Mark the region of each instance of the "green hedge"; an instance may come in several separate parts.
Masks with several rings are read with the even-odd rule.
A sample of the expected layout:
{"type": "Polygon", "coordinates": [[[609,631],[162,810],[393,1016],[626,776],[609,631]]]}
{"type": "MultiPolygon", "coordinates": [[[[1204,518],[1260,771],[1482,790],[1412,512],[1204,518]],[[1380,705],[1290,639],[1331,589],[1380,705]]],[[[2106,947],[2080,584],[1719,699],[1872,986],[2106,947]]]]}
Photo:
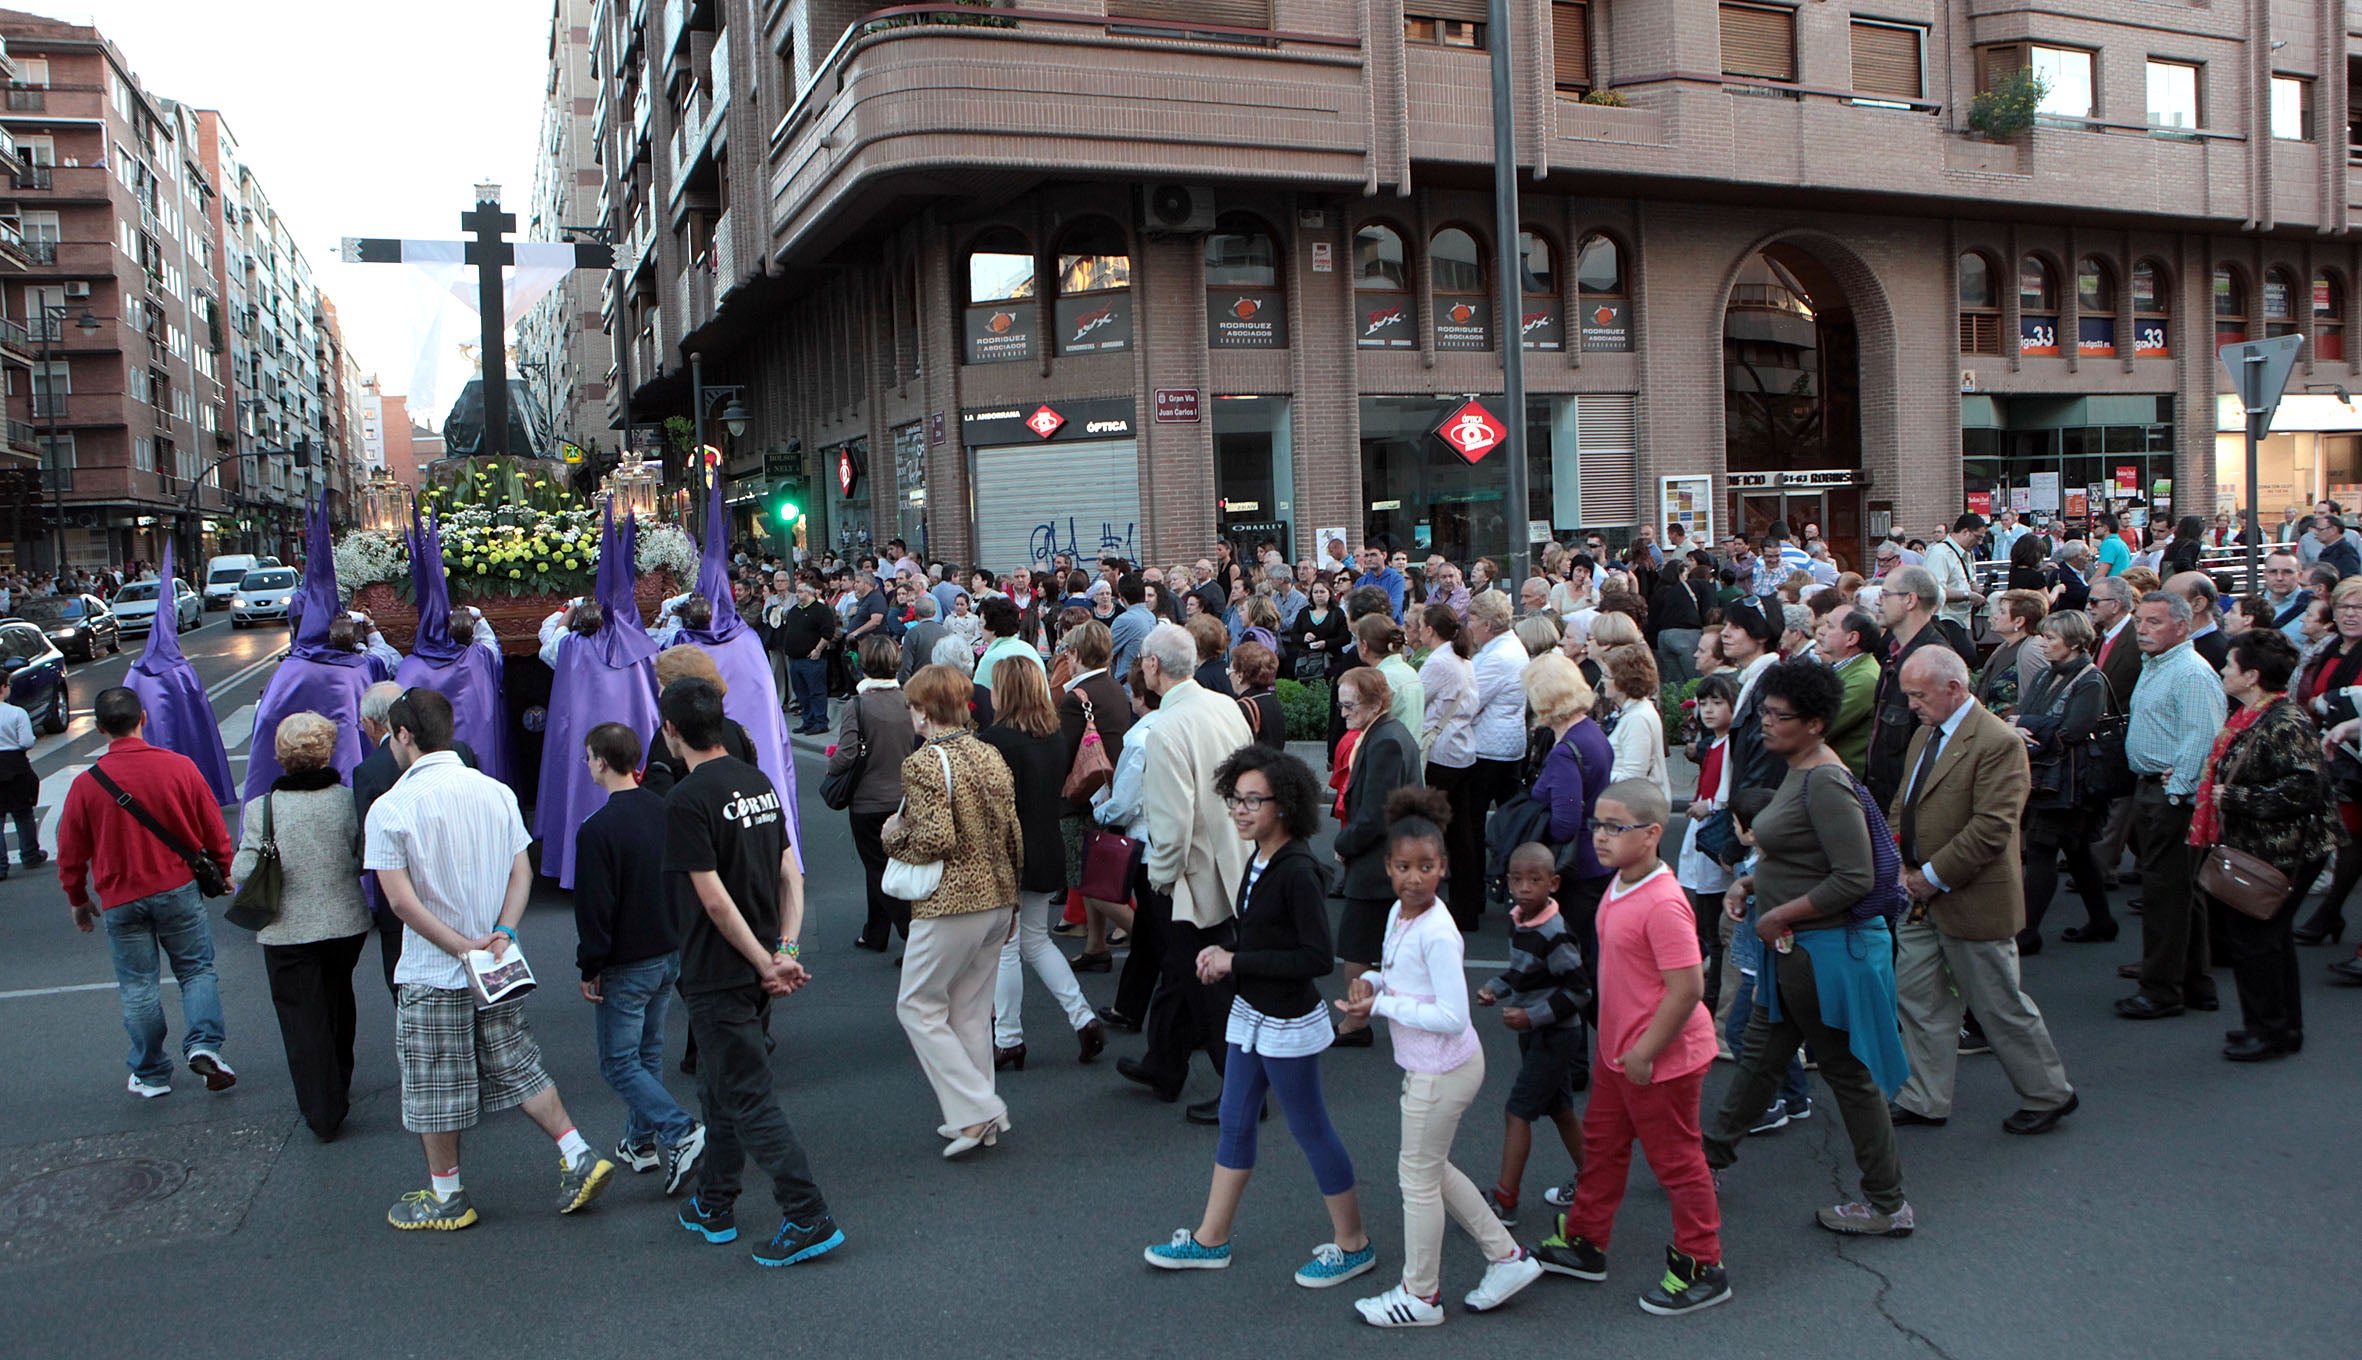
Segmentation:
{"type": "Polygon", "coordinates": [[[1694,694],[1698,681],[1693,679],[1676,684],[1669,683],[1662,686],[1660,692],[1660,706],[1664,732],[1669,752],[1681,751],[1687,715],[1684,705],[1694,694]]]}
{"type": "Polygon", "coordinates": [[[1292,741],[1326,741],[1329,727],[1329,685],[1327,681],[1301,682],[1282,678],[1275,686],[1286,716],[1287,738],[1292,741]]]}

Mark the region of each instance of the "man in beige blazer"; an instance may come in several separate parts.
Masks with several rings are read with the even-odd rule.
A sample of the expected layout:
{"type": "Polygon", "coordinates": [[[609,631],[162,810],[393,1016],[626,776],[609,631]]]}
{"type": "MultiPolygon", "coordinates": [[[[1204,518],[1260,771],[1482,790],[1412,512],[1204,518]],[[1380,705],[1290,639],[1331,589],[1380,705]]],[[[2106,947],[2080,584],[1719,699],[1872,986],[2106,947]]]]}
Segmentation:
{"type": "Polygon", "coordinates": [[[1889,815],[1903,855],[1903,881],[1914,902],[1897,932],[1896,983],[1910,1077],[1889,1108],[1895,1125],[1942,1125],[1949,1120],[1963,1009],[1974,1012],[2022,1103],[2002,1127],[2019,1135],[2048,1132],[2078,1104],[2040,1012],[2021,987],[2015,938],[2025,919],[2019,846],[2021,817],[2028,793],[2029,765],[2023,738],[1969,697],[1967,667],[1955,651],[1924,647],[1904,664],[1901,687],[1920,724],[1905,755],[1905,778],[1889,815]]]}
{"type": "Polygon", "coordinates": [[[1136,918],[1134,949],[1147,934],[1162,955],[1158,983],[1142,1023],[1148,1046],[1140,1061],[1118,1061],[1119,1072],[1169,1100],[1177,1099],[1188,1075],[1191,1049],[1204,1049],[1219,1074],[1224,1063],[1229,984],[1206,984],[1197,978],[1196,957],[1208,945],[1225,944],[1249,849],[1234,827],[1225,802],[1213,791],[1216,768],[1253,738],[1234,700],[1203,689],[1192,677],[1198,665],[1196,641],[1187,630],[1167,622],[1152,629],[1139,647],[1144,680],[1160,697],[1157,722],[1147,741],[1141,782],[1148,844],[1143,872],[1150,890],[1136,918]],[[1157,897],[1170,898],[1169,919],[1155,910],[1157,897]]]}

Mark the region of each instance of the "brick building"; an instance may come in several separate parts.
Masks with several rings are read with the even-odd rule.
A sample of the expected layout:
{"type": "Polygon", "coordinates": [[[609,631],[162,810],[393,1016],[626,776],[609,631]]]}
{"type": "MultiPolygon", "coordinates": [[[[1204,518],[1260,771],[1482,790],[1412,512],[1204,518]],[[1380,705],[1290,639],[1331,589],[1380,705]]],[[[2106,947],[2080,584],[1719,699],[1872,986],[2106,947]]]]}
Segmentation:
{"type": "MultiPolygon", "coordinates": [[[[563,241],[565,226],[598,226],[604,219],[598,207],[604,178],[595,155],[596,84],[591,65],[592,0],[554,0],[536,170],[523,237],[539,241],[563,241]]],[[[609,403],[613,352],[601,318],[602,275],[594,271],[577,271],[537,303],[519,323],[519,345],[525,367],[521,377],[535,393],[557,439],[589,448],[619,448],[621,436],[610,432],[609,403]]]]}
{"type": "MultiPolygon", "coordinates": [[[[1500,457],[1469,464],[1439,434],[1470,396],[1504,418],[1495,296],[1486,6],[1482,0],[1042,0],[865,19],[872,6],[816,0],[601,0],[592,39],[605,210],[621,244],[607,322],[629,344],[640,418],[689,413],[691,353],[708,383],[740,386],[753,423],[725,446],[733,499],[753,504],[766,453],[800,451],[816,493],[810,534],[841,543],[901,534],[933,555],[1009,567],[1053,546],[1163,559],[1284,527],[1292,555],[1311,554],[1317,530],[1460,554],[1502,551],[1518,521],[1614,529],[1684,513],[1706,528],[1817,521],[1847,556],[1890,520],[1925,533],[1966,505],[2084,506],[2093,486],[2158,511],[2216,508],[2217,341],[2298,331],[2309,338],[2298,381],[2353,384],[2356,179],[2341,118],[2362,53],[2362,4],[2069,0],[2042,8],[1760,0],[1513,0],[1513,61],[1532,504],[1507,514],[1500,457]],[[1970,127],[1979,92],[2003,93],[2029,71],[2043,83],[2030,130],[1997,141],[1970,127]]],[[[2362,480],[2351,438],[2319,440],[2315,481],[2362,480]]]]}

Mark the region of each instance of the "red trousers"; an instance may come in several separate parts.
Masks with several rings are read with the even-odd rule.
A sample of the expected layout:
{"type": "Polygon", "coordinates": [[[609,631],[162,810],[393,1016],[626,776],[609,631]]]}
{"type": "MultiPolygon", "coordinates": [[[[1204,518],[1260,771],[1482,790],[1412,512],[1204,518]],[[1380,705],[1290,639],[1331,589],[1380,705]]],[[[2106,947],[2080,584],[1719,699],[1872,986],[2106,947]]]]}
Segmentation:
{"type": "Polygon", "coordinates": [[[1669,1198],[1677,1248],[1704,1264],[1720,1263],[1718,1200],[1701,1142],[1700,1105],[1706,1069],[1643,1086],[1601,1063],[1596,1066],[1583,1121],[1584,1162],[1577,1178],[1576,1198],[1566,1215],[1566,1231],[1607,1249],[1615,1217],[1626,1192],[1633,1142],[1636,1138],[1651,1169],[1669,1198]]]}

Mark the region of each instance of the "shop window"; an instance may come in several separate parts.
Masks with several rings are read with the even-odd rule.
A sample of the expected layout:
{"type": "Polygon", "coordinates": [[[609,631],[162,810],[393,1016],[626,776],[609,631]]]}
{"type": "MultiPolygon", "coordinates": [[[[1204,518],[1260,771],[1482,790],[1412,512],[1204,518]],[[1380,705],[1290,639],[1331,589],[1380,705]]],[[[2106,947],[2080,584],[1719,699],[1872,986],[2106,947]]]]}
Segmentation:
{"type": "Polygon", "coordinates": [[[1554,265],[1555,251],[1549,236],[1530,230],[1520,233],[1521,310],[1518,327],[1524,349],[1543,351],[1563,351],[1565,330],[1554,265]]]}
{"type": "Polygon", "coordinates": [[[1490,301],[1486,284],[1486,273],[1479,244],[1469,232],[1454,226],[1435,233],[1430,245],[1435,333],[1434,342],[1438,350],[1485,350],[1491,348],[1490,301]]]}
{"type": "Polygon", "coordinates": [[[2144,260],[2134,266],[2131,276],[2134,316],[2134,355],[2141,358],[2162,358],[2171,356],[2170,333],[2171,300],[2167,272],[2155,262],[2144,260]]]}
{"type": "Polygon", "coordinates": [[[2316,272],[2312,279],[2313,357],[2321,361],[2344,361],[2345,302],[2343,285],[2338,275],[2329,271],[2316,272]]]}
{"type": "Polygon", "coordinates": [[[2212,282],[2213,309],[2217,346],[2243,342],[2249,338],[2247,289],[2243,277],[2232,266],[2222,265],[2215,270],[2212,282]]]}
{"type": "Polygon", "coordinates": [[[989,228],[971,241],[966,254],[967,295],[964,320],[965,355],[968,363],[1013,362],[1038,357],[1036,261],[1029,240],[1010,228],[989,228]]]}
{"type": "Polygon", "coordinates": [[[1855,102],[1916,101],[1923,97],[1924,81],[1922,54],[1925,30],[1916,26],[1856,20],[1851,25],[1852,87],[1857,94],[1874,98],[1855,102]]]}
{"type": "Polygon", "coordinates": [[[1357,347],[1376,349],[1415,349],[1415,313],[1409,286],[1409,264],[1403,238],[1396,229],[1378,222],[1362,226],[1354,237],[1357,347]]]}
{"type": "Polygon", "coordinates": [[[1411,0],[1405,7],[1404,30],[1406,40],[1414,43],[1479,50],[1486,50],[1489,21],[1489,0],[1411,0]]]}
{"type": "Polygon", "coordinates": [[[2297,292],[2293,276],[2284,269],[2274,268],[2266,272],[2263,287],[2263,314],[2266,337],[2286,336],[2297,332],[2296,315],[2297,292]]]}
{"type": "Polygon", "coordinates": [[[2001,313],[1996,271],[1989,257],[1980,252],[1970,251],[1962,254],[1958,261],[1959,348],[1962,354],[2001,355],[2001,313]]]}
{"type": "Polygon", "coordinates": [[[1797,80],[1795,11],[1783,6],[1725,3],[1720,5],[1720,34],[1722,71],[1726,76],[1788,82],[1797,80]]]}
{"type": "Polygon", "coordinates": [[[1603,233],[1584,237],[1577,251],[1577,279],[1581,318],[1581,348],[1587,351],[1630,351],[1632,322],[1629,290],[1621,245],[1603,233]]]}
{"type": "Polygon", "coordinates": [[[2059,316],[2056,274],[2049,262],[2040,256],[2028,255],[2021,260],[2019,282],[2019,354],[2026,357],[2052,357],[2060,353],[2057,331],[2059,316]]]}
{"type": "Polygon", "coordinates": [[[2312,141],[2315,135],[2314,100],[2314,81],[2302,77],[2275,75],[2270,80],[2270,133],[2275,140],[2312,141]]]}
{"type": "Polygon", "coordinates": [[[1551,6],[1553,67],[1556,88],[1560,93],[1579,98],[1593,88],[1592,65],[1590,46],[1588,0],[1558,0],[1551,6]]]}
{"type": "Polygon", "coordinates": [[[1104,218],[1087,220],[1070,229],[1059,241],[1057,259],[1058,295],[1055,305],[1059,354],[1090,354],[1129,350],[1133,333],[1130,258],[1122,229],[1104,218]]]}
{"type": "Polygon", "coordinates": [[[1210,348],[1284,348],[1288,343],[1285,301],[1278,262],[1279,256],[1275,235],[1259,220],[1241,213],[1223,214],[1207,239],[1204,258],[1207,288],[1207,335],[1210,348]]]}
{"type": "Polygon", "coordinates": [[[2114,272],[2102,259],[2086,256],[2079,265],[2077,272],[2078,322],[2078,353],[2085,358],[2114,357],[2117,353],[2117,286],[2114,272]]]}

